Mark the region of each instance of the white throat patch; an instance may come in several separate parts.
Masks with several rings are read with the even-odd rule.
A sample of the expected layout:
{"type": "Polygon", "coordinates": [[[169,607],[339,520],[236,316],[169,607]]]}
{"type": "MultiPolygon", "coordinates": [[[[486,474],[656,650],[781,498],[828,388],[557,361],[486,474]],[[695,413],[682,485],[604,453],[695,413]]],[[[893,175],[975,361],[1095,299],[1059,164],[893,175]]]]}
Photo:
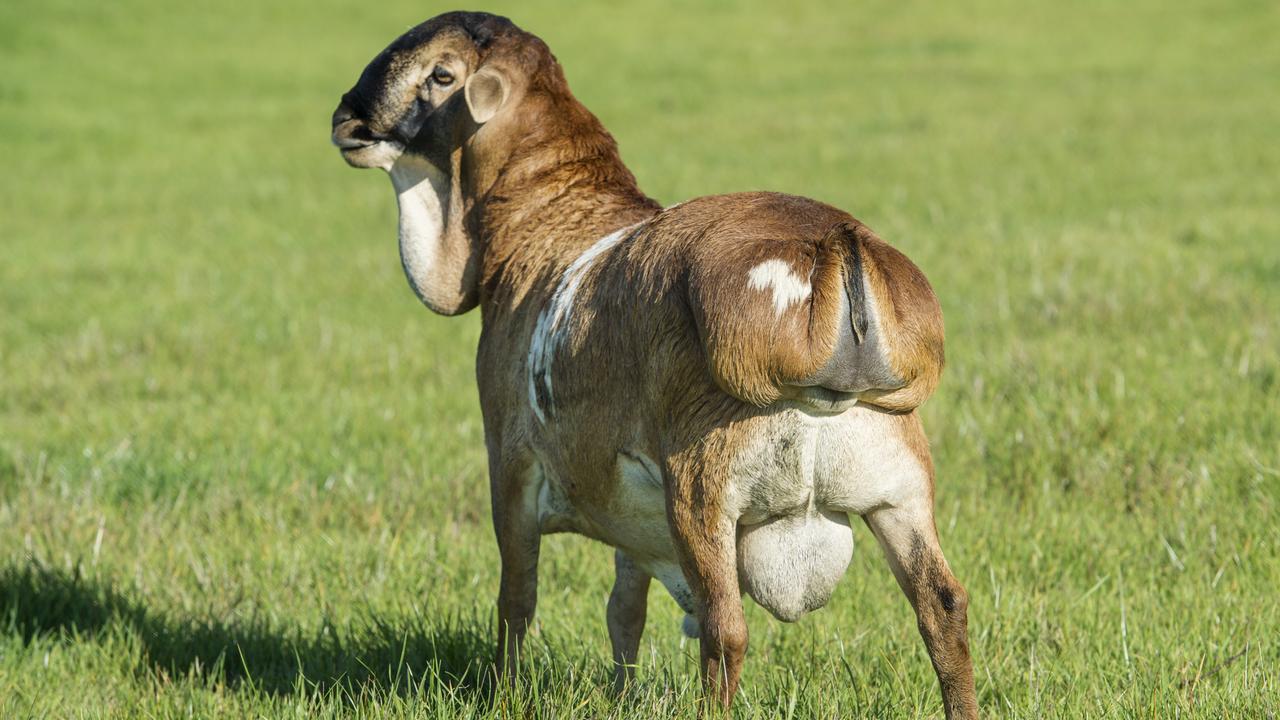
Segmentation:
{"type": "Polygon", "coordinates": [[[442,245],[447,221],[445,200],[449,192],[449,181],[447,175],[425,159],[411,154],[404,154],[388,169],[397,195],[399,210],[399,248],[403,269],[415,294],[430,306],[432,297],[438,297],[433,288],[433,272],[444,259],[442,245]]]}
{"type": "Polygon", "coordinates": [[[776,317],[780,317],[792,304],[803,300],[811,294],[810,282],[794,273],[789,263],[778,259],[770,259],[759,264],[748,272],[749,287],[760,290],[771,288],[776,317]]]}

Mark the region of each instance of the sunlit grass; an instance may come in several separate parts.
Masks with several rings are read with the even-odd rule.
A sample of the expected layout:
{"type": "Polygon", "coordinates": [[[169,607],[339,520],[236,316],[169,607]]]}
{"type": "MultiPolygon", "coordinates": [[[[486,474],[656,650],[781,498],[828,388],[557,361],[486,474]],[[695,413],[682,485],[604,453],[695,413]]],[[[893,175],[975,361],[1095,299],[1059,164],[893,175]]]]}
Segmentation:
{"type": "MultiPolygon", "coordinates": [[[[697,709],[696,646],[681,638],[675,604],[654,589],[638,687],[623,703],[609,698],[604,603],[611,580],[610,551],[576,537],[544,541],[539,632],[530,640],[527,677],[516,689],[496,688],[489,675],[497,571],[472,362],[480,318],[433,318],[412,298],[395,255],[393,199],[386,179],[348,169],[327,142],[329,113],[365,63],[398,32],[443,8],[411,3],[222,3],[190,9],[143,0],[99,5],[63,1],[0,4],[0,502],[0,717],[106,716],[505,717],[692,717],[697,709]]],[[[981,705],[994,717],[1268,717],[1280,710],[1280,176],[1279,11],[1267,3],[859,4],[816,10],[765,3],[566,8],[541,1],[493,6],[550,42],[578,94],[612,129],[644,188],[664,202],[726,190],[775,189],[813,196],[848,209],[913,257],[931,278],[947,314],[949,363],[941,390],[924,410],[939,472],[938,523],[952,565],[973,596],[970,623],[981,705]]],[[[737,711],[742,717],[912,717],[941,715],[935,682],[911,615],[867,532],[857,527],[855,561],[828,608],[788,627],[749,607],[751,646],[737,711]]]]}

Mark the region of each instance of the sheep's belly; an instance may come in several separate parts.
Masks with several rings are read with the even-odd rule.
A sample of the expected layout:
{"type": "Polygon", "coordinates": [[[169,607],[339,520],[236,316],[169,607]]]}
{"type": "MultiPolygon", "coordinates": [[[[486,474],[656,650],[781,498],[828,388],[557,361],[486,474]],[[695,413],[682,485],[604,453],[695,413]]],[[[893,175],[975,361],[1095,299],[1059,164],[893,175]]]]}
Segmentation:
{"type": "Polygon", "coordinates": [[[847,569],[852,556],[853,540],[847,514],[812,510],[806,513],[775,518],[760,524],[740,527],[738,542],[739,579],[743,589],[753,600],[780,620],[792,622],[809,612],[823,607],[829,600],[837,583],[847,569]]]}

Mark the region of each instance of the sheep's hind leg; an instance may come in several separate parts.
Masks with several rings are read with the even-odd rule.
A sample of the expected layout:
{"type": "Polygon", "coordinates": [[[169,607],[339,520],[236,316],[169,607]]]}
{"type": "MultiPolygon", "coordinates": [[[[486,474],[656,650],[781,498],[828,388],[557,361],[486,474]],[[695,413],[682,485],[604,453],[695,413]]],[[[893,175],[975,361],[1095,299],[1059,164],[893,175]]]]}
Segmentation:
{"type": "Polygon", "coordinates": [[[737,690],[748,641],[748,634],[738,582],[735,520],[725,515],[722,506],[724,481],[717,482],[713,472],[701,470],[679,474],[668,485],[668,511],[670,524],[682,570],[693,596],[700,633],[701,672],[705,693],[725,708],[731,704],[737,690]]]}
{"type": "Polygon", "coordinates": [[[930,501],[920,497],[909,506],[885,508],[866,515],[865,519],[881,545],[897,580],[915,610],[919,629],[941,687],[945,712],[948,720],[977,718],[977,709],[973,670],[967,636],[967,594],[950,569],[939,545],[930,501]]]}
{"type": "Polygon", "coordinates": [[[614,667],[614,691],[620,695],[634,679],[640,642],[646,620],[648,591],[651,577],[620,549],[615,554],[616,577],[607,607],[607,624],[612,647],[614,667]]]}

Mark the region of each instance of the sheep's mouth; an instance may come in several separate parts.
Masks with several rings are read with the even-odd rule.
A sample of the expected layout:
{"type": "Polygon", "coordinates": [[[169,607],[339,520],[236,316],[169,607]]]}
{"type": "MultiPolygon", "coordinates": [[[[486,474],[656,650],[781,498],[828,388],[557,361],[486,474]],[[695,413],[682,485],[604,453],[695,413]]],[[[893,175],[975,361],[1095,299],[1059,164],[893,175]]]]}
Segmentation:
{"type": "Polygon", "coordinates": [[[331,137],[332,143],[342,151],[363,149],[391,139],[386,136],[374,133],[363,121],[352,119],[333,126],[331,137]]]}
{"type": "Polygon", "coordinates": [[[335,110],[332,120],[331,141],[349,165],[359,168],[388,167],[404,150],[405,144],[397,139],[384,134],[377,133],[344,102],[335,110]]]}
{"type": "Polygon", "coordinates": [[[339,137],[335,134],[333,142],[346,162],[353,167],[360,168],[387,168],[404,152],[404,145],[398,141],[387,139],[369,139],[350,137],[339,137]]]}
{"type": "Polygon", "coordinates": [[[381,141],[373,140],[367,141],[357,140],[353,138],[334,138],[332,142],[343,153],[364,149],[375,145],[381,141]]]}

